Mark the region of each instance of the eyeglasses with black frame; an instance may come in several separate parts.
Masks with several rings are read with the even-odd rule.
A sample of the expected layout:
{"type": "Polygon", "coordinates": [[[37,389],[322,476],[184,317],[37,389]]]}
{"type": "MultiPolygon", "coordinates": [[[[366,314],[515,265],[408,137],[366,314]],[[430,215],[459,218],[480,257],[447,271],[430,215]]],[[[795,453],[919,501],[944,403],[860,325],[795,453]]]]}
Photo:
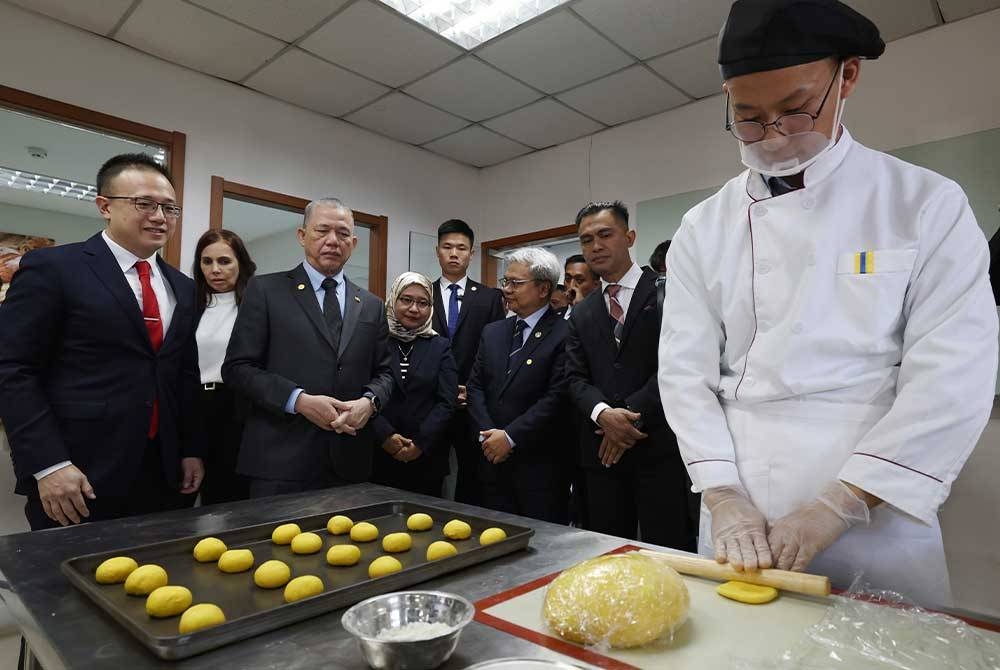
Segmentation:
{"type": "Polygon", "coordinates": [[[733,134],[736,139],[746,143],[753,143],[762,140],[766,135],[768,127],[773,126],[777,132],[785,136],[813,131],[816,119],[820,116],[840,70],[839,65],[827,88],[819,107],[815,115],[808,112],[798,112],[782,115],[769,124],[751,120],[739,121],[730,121],[730,98],[727,92],[725,130],[733,134]]]}
{"type": "Polygon", "coordinates": [[[410,296],[402,295],[397,298],[397,301],[402,305],[404,309],[408,309],[412,306],[416,305],[421,310],[425,310],[430,308],[431,304],[427,299],[416,299],[410,296]]]}
{"type": "Polygon", "coordinates": [[[179,219],[182,213],[182,207],[169,203],[161,203],[149,198],[129,196],[100,196],[110,200],[130,200],[138,212],[149,215],[155,214],[158,208],[162,209],[164,217],[170,219],[179,219]]]}

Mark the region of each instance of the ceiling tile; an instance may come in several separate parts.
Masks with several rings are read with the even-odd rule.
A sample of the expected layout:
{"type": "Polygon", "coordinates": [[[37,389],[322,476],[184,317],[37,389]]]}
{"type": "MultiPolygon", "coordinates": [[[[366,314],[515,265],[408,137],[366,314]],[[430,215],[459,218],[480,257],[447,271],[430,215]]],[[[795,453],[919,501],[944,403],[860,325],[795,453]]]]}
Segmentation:
{"type": "Polygon", "coordinates": [[[229,80],[238,81],[257,68],[285,46],[283,42],[243,27],[180,0],[156,0],[156,2],[142,2],[114,37],[135,48],[172,62],[229,80]]]}
{"type": "Polygon", "coordinates": [[[427,149],[458,161],[478,167],[483,167],[497,164],[532,151],[530,147],[525,146],[494,133],[476,124],[456,133],[423,145],[427,149]]]}
{"type": "Polygon", "coordinates": [[[400,86],[421,77],[460,55],[460,50],[412,23],[391,9],[376,6],[365,0],[349,7],[301,43],[302,47],[326,59],[391,86],[400,86]]]}
{"type": "Polygon", "coordinates": [[[235,20],[286,41],[291,42],[299,38],[318,23],[345,4],[348,0],[189,0],[194,3],[217,12],[235,20]]]}
{"type": "Polygon", "coordinates": [[[668,110],[689,102],[689,98],[659,78],[640,64],[557,96],[560,100],[589,116],[609,125],[614,125],[668,110]]]}
{"type": "Polygon", "coordinates": [[[589,28],[580,20],[565,10],[498,39],[480,51],[479,56],[520,80],[550,93],[568,89],[627,66],[633,59],[589,28]]]}
{"type": "Polygon", "coordinates": [[[844,0],[847,4],[873,21],[879,28],[882,38],[887,42],[939,24],[932,0],[922,0],[918,2],[914,0],[844,0]]]}
{"type": "Polygon", "coordinates": [[[405,142],[416,144],[422,144],[458,130],[467,125],[466,121],[431,107],[415,99],[401,93],[393,93],[346,117],[348,121],[405,142]]]}
{"type": "Polygon", "coordinates": [[[619,45],[643,60],[676,49],[718,34],[726,20],[733,0],[619,0],[613,3],[606,0],[582,0],[574,6],[574,10],[595,27],[619,45]]]}
{"type": "Polygon", "coordinates": [[[955,21],[975,14],[994,9],[1000,8],[1000,0],[937,0],[943,16],[946,21],[955,21]]]}
{"type": "Polygon", "coordinates": [[[339,116],[359,108],[383,94],[387,93],[389,89],[315,57],[294,47],[283,54],[256,73],[245,82],[247,86],[281,99],[324,114],[339,116]]]}
{"type": "Polygon", "coordinates": [[[545,99],[486,122],[484,125],[506,136],[539,149],[558,144],[601,130],[602,125],[566,107],[550,98],[545,99]]]}
{"type": "Polygon", "coordinates": [[[541,94],[477,59],[470,56],[455,62],[407,87],[406,92],[420,99],[468,119],[476,121],[495,116],[528,103],[539,98],[541,94]]]}
{"type": "Polygon", "coordinates": [[[12,3],[95,33],[105,35],[113,29],[132,3],[132,0],[10,0],[12,3]]]}
{"type": "Polygon", "coordinates": [[[721,92],[722,80],[717,60],[717,40],[713,38],[648,61],[648,65],[685,92],[697,98],[707,97],[721,92]]]}

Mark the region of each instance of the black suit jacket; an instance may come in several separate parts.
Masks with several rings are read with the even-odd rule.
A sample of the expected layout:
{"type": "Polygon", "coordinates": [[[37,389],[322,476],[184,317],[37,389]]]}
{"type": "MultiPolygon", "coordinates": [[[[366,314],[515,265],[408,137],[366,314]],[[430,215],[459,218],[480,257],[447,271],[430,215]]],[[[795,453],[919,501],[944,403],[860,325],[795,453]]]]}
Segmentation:
{"type": "Polygon", "coordinates": [[[36,250],[25,255],[0,310],[0,415],[9,436],[17,481],[16,492],[27,495],[38,492],[33,474],[62,461],[71,460],[88,478],[98,496],[125,496],[141,467],[154,398],[159,400],[158,432],[166,480],[172,487],[178,484],[180,457],[201,456],[196,397],[200,377],[194,333],[194,282],[158,258],[157,264],[177,300],[170,324],[159,351],[154,353],[137,299],[106,242],[98,234],[83,242],[36,250]]]}
{"type": "Polygon", "coordinates": [[[264,479],[307,481],[330,467],[337,476],[350,481],[364,481],[370,476],[373,438],[370,421],[356,437],[322,430],[300,415],[287,414],[284,407],[292,391],[301,387],[305,393],[327,395],[344,401],[360,398],[367,389],[375,394],[384,408],[394,388],[387,345],[388,331],[382,300],[346,280],[344,314],[339,350],[335,350],[329,330],[305,269],[301,264],[290,271],[258,276],[250,280],[239,310],[222,370],[223,381],[246,395],[253,403],[244,431],[237,469],[241,474],[264,479]]]}
{"type": "MultiPolygon", "coordinates": [[[[456,331],[451,344],[451,349],[458,368],[458,384],[466,385],[473,366],[483,329],[486,324],[504,319],[502,296],[499,290],[468,279],[461,303],[456,331]]],[[[433,282],[434,302],[433,329],[440,335],[448,338],[448,332],[440,281],[433,282]]]]}
{"type": "Polygon", "coordinates": [[[468,385],[468,403],[470,416],[477,431],[495,428],[504,429],[515,442],[514,454],[518,460],[556,462],[566,454],[565,445],[573,440],[575,433],[567,423],[569,406],[566,401],[565,341],[568,333],[568,323],[550,308],[537,323],[521,350],[510,359],[510,370],[508,374],[508,359],[516,317],[489,324],[484,329],[482,339],[468,385]]]}
{"type": "Polygon", "coordinates": [[[590,418],[593,408],[602,401],[614,408],[626,407],[642,415],[642,430],[650,436],[626,451],[618,466],[632,463],[657,462],[677,452],[676,440],[664,417],[657,384],[657,369],[660,322],[657,304],[656,273],[644,268],[630,302],[625,321],[620,349],[615,343],[611,319],[601,291],[594,291],[571,311],[566,349],[570,396],[580,412],[585,418],[580,440],[579,463],[585,466],[599,466],[597,454],[602,437],[594,434],[596,427],[590,418]]]}

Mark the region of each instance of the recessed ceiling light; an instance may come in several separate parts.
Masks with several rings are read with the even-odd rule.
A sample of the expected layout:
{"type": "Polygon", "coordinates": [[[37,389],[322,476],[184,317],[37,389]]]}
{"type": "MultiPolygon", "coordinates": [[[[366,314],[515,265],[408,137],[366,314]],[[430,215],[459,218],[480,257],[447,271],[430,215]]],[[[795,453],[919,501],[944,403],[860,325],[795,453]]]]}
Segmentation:
{"type": "Polygon", "coordinates": [[[79,200],[91,202],[95,200],[96,190],[94,186],[64,179],[33,173],[26,173],[22,171],[0,166],[0,186],[15,190],[20,190],[52,195],[58,195],[62,197],[72,196],[79,200]]]}

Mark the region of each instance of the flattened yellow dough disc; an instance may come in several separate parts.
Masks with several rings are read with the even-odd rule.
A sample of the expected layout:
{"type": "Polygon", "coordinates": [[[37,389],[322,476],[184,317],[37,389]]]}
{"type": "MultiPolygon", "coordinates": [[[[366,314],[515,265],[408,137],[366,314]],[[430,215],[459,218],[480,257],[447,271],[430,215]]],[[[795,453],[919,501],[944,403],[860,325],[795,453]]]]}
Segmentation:
{"type": "Polygon", "coordinates": [[[739,581],[730,581],[717,586],[717,593],[722,596],[736,601],[748,604],[762,604],[770,602],[777,598],[779,592],[774,587],[752,584],[739,581]]]}

